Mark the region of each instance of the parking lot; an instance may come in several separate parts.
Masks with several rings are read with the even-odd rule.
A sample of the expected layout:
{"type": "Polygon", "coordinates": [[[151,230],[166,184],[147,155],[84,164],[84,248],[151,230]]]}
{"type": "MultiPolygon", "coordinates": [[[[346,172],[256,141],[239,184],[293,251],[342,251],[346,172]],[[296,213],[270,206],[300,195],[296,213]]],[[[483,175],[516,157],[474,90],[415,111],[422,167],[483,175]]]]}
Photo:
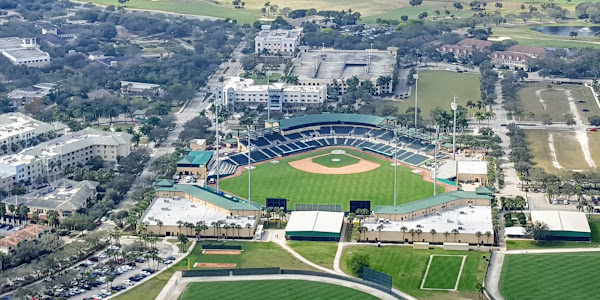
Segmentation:
{"type": "Polygon", "coordinates": [[[10,224],[0,224],[0,236],[7,236],[8,234],[12,233],[17,229],[14,227],[10,224]]]}

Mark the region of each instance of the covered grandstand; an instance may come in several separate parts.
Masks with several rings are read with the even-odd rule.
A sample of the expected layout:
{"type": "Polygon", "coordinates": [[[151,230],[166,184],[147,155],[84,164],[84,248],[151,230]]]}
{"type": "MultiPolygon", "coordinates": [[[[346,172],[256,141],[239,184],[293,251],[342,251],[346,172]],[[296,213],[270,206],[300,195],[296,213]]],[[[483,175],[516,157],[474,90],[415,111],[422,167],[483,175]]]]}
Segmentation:
{"type": "MultiPolygon", "coordinates": [[[[325,113],[321,114],[308,115],[279,120],[267,120],[264,128],[249,132],[242,132],[237,135],[239,152],[221,160],[228,165],[238,166],[250,163],[255,163],[330,146],[347,146],[373,153],[392,159],[396,153],[400,163],[415,166],[419,166],[432,158],[435,147],[434,143],[435,139],[433,134],[399,126],[395,117],[382,117],[358,114],[346,114],[325,113]],[[397,148],[396,148],[394,136],[397,132],[397,148]],[[251,137],[248,143],[248,133],[251,137]]],[[[438,155],[438,159],[445,159],[450,156],[445,153],[438,155]]]]}

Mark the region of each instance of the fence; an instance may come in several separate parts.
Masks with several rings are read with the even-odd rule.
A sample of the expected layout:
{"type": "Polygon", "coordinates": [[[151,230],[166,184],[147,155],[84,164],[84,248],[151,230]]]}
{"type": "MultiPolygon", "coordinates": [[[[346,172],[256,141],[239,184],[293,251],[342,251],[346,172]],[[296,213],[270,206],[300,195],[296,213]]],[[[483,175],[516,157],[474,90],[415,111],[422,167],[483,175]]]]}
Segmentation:
{"type": "Polygon", "coordinates": [[[205,250],[242,250],[242,246],[238,245],[227,245],[223,244],[219,245],[210,244],[208,245],[202,245],[202,249],[205,250]]]}
{"type": "Polygon", "coordinates": [[[298,211],[323,211],[340,212],[342,211],[342,207],[341,205],[333,204],[296,204],[295,206],[295,210],[298,211]]]}
{"type": "Polygon", "coordinates": [[[198,277],[221,276],[225,276],[248,275],[262,275],[277,274],[281,274],[280,268],[249,268],[245,269],[226,269],[204,270],[182,270],[182,277],[198,277]]]}
{"type": "Polygon", "coordinates": [[[363,267],[363,280],[370,282],[376,285],[378,285],[387,290],[390,291],[392,290],[392,276],[389,275],[385,273],[377,271],[367,267],[363,267]]]}

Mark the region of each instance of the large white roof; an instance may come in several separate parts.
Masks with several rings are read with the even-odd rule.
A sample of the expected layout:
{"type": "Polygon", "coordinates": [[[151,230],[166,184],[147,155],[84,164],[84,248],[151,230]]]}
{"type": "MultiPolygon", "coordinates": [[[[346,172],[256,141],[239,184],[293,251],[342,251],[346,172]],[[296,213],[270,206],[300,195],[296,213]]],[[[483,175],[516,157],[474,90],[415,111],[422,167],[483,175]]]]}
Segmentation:
{"type": "Polygon", "coordinates": [[[312,211],[294,211],[291,215],[288,223],[286,227],[286,232],[310,231],[317,232],[340,233],[343,224],[344,212],[312,211]]]}
{"type": "Polygon", "coordinates": [[[531,217],[532,221],[540,221],[546,223],[548,226],[550,231],[560,231],[581,232],[585,232],[590,233],[591,231],[585,213],[581,212],[561,211],[531,211],[531,217]]]}
{"type": "Polygon", "coordinates": [[[457,174],[486,175],[487,173],[487,161],[457,161],[457,174]]]}

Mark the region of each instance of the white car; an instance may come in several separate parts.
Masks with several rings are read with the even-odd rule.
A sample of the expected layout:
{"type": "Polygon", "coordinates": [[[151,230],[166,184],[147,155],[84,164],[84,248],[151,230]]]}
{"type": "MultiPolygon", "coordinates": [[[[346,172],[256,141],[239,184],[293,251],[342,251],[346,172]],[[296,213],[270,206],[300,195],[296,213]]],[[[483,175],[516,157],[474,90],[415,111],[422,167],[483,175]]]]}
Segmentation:
{"type": "Polygon", "coordinates": [[[145,276],[149,276],[152,274],[150,273],[145,271],[141,271],[140,274],[145,276]]]}
{"type": "Polygon", "coordinates": [[[105,222],[109,219],[107,217],[103,217],[99,220],[102,222],[105,222]]]}
{"type": "Polygon", "coordinates": [[[99,295],[95,294],[94,296],[93,294],[91,298],[98,299],[102,299],[103,297],[99,295]]]}
{"type": "Polygon", "coordinates": [[[125,280],[121,283],[124,285],[128,285],[131,286],[135,284],[135,283],[130,280],[125,280]]]}
{"type": "Polygon", "coordinates": [[[102,252],[98,254],[97,257],[100,258],[106,258],[107,257],[106,253],[102,252]]]}

